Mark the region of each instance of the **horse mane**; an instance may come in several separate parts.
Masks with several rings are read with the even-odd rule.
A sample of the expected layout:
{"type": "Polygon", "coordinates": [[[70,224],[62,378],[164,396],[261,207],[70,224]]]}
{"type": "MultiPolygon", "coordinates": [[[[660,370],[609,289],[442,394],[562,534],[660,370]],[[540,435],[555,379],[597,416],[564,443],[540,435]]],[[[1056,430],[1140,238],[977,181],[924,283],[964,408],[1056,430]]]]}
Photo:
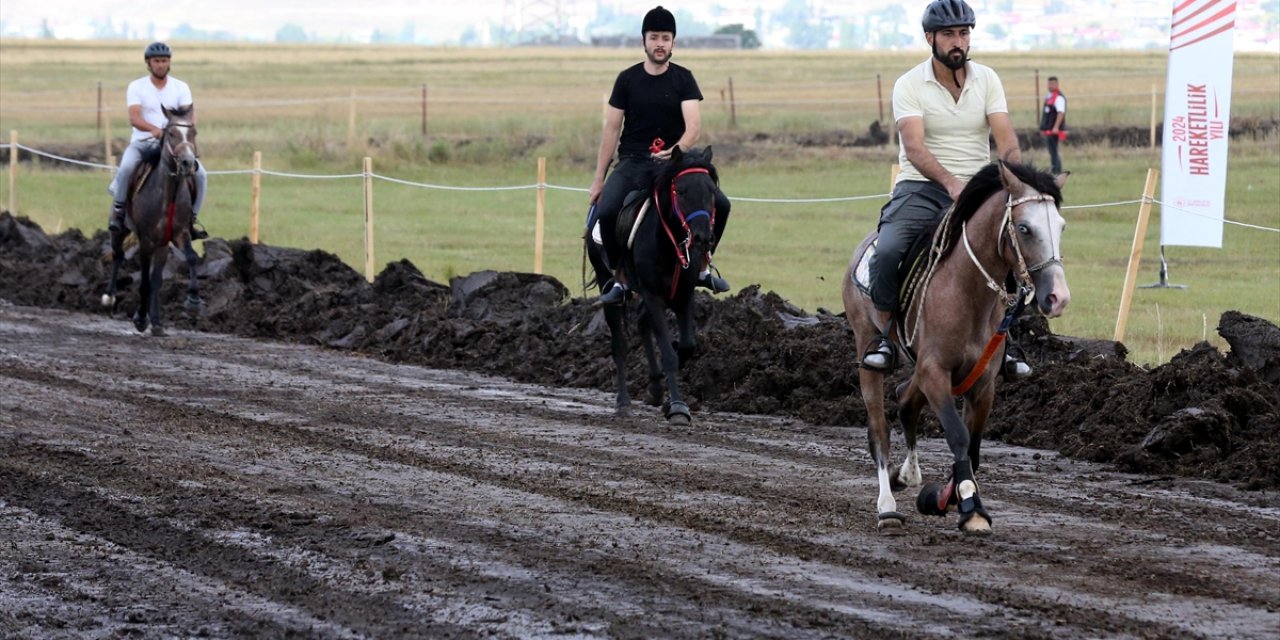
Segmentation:
{"type": "MultiPolygon", "coordinates": [[[[957,199],[947,227],[938,231],[946,236],[944,256],[954,247],[962,229],[962,223],[973,217],[986,201],[993,195],[1004,189],[1004,185],[1000,172],[1000,163],[994,162],[985,166],[970,179],[957,199]]],[[[1005,167],[1020,181],[1039,192],[1052,197],[1056,206],[1060,206],[1062,199],[1061,190],[1051,173],[1041,170],[1030,164],[1006,162],[1005,167]]]]}

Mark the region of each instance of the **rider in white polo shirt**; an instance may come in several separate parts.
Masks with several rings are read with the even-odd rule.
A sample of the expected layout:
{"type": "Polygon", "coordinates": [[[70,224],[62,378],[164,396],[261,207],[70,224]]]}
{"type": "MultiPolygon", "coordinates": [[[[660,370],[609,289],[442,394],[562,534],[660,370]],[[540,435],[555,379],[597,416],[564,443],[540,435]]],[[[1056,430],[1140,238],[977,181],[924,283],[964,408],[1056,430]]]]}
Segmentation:
{"type": "MultiPolygon", "coordinates": [[[[144,50],[144,57],[150,73],[130,83],[126,94],[129,119],[133,129],[130,143],[122,155],[120,166],[108,189],[113,197],[112,211],[109,217],[109,229],[116,230],[122,227],[124,217],[127,183],[144,151],[161,143],[167,121],[161,106],[170,110],[191,108],[193,101],[191,90],[185,82],[169,75],[171,48],[163,42],[153,42],[144,50]]],[[[207,175],[202,164],[197,163],[197,192],[192,206],[191,239],[206,239],[209,235],[197,225],[196,218],[203,204],[206,191],[207,175]]],[[[192,124],[196,123],[194,110],[191,114],[192,124]]]]}
{"type": "MultiPolygon", "coordinates": [[[[976,22],[974,12],[964,0],[936,0],[927,7],[922,19],[923,31],[933,53],[929,59],[900,76],[893,89],[893,108],[900,135],[899,172],[890,201],[882,208],[876,250],[870,265],[871,297],[877,312],[877,325],[883,331],[867,347],[861,366],[882,371],[892,369],[896,360],[890,336],[899,301],[899,266],[918,234],[943,215],[972,176],[991,161],[990,138],[994,137],[1000,159],[1020,163],[1018,142],[1012,126],[1001,81],[993,70],[968,59],[970,35],[976,22]]],[[[1007,369],[1016,374],[1030,373],[1025,364],[1007,369]]]]}

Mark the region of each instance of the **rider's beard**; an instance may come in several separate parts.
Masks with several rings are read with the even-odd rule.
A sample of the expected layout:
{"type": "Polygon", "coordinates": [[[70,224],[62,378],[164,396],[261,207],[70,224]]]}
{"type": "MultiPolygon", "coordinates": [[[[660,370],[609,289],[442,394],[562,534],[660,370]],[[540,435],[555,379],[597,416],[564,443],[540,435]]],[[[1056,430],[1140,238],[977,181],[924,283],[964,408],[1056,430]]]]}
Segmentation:
{"type": "Polygon", "coordinates": [[[645,48],[646,56],[651,63],[655,65],[661,65],[669,62],[671,55],[670,49],[665,49],[662,53],[660,59],[655,53],[656,49],[651,49],[645,48]]]}
{"type": "Polygon", "coordinates": [[[940,54],[935,43],[933,47],[933,56],[952,71],[962,69],[969,59],[966,50],[958,47],[954,47],[945,55],[940,54]],[[960,54],[957,56],[952,54],[960,54]]]}

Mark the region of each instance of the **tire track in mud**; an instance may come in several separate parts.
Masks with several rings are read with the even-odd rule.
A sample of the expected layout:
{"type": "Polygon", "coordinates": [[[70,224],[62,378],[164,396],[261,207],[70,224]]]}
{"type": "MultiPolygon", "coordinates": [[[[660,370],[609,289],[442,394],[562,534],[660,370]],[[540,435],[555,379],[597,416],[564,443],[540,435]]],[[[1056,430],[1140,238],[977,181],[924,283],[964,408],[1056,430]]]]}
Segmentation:
{"type": "MultiPolygon", "coordinates": [[[[717,552],[715,545],[752,549],[830,577],[889,582],[897,587],[854,589],[841,584],[830,589],[848,600],[872,600],[875,605],[822,619],[820,613],[839,610],[839,602],[823,602],[813,586],[799,608],[786,590],[802,591],[766,570],[765,583],[777,593],[745,600],[747,567],[730,566],[726,576],[738,576],[698,605],[733,611],[763,609],[757,617],[741,614],[729,635],[763,631],[785,611],[794,611],[788,635],[805,624],[822,621],[837,629],[929,635],[970,628],[954,610],[922,611],[920,594],[936,593],[993,615],[1003,629],[984,628],[994,634],[1063,636],[1113,634],[1180,636],[1223,630],[1146,611],[1130,591],[1149,575],[1172,596],[1168,611],[1184,605],[1206,613],[1210,624],[1241,607],[1275,609],[1276,579],[1262,581],[1262,595],[1242,598],[1240,587],[1230,585],[1231,557],[1201,565],[1227,574],[1197,587],[1196,566],[1144,573],[1133,559],[1087,552],[1087,543],[1113,543],[1105,526],[1074,523],[1086,515],[1117,511],[1115,504],[1088,505],[1066,514],[1056,493],[998,489],[990,492],[1003,501],[996,522],[1015,521],[989,541],[962,541],[935,520],[902,538],[886,540],[831,517],[831,510],[865,514],[874,495],[874,480],[845,460],[805,452],[814,442],[837,452],[846,447],[811,432],[763,427],[771,421],[709,415],[690,430],[676,430],[639,418],[620,422],[575,400],[585,393],[486,392],[484,384],[523,387],[463,374],[446,376],[463,381],[432,392],[420,389],[445,376],[294,347],[286,349],[240,341],[264,353],[243,367],[276,379],[269,393],[247,385],[216,390],[234,396],[238,408],[191,409],[190,401],[150,398],[139,411],[164,419],[164,428],[194,441],[272,429],[260,446],[324,450],[329,457],[354,456],[449,476],[483,486],[476,498],[500,491],[545,498],[578,509],[638,518],[684,535],[714,537],[702,546],[717,552]],[[1017,568],[1051,568],[1060,574],[1037,590],[1017,568]],[[747,505],[718,512],[687,498],[701,494],[747,505]],[[604,448],[572,431],[599,431],[620,442],[604,448]],[[967,571],[978,571],[989,583],[977,586],[957,577],[967,571]],[[346,379],[347,372],[371,369],[373,382],[346,379]],[[1031,517],[1050,519],[1059,531],[1041,532],[1031,517]],[[530,471],[504,474],[500,466],[514,460],[530,471]],[[1048,538],[1038,545],[1014,539],[1029,532],[1048,538]],[[297,379],[272,371],[264,362],[274,359],[297,379]],[[844,493],[834,493],[820,482],[835,478],[844,493]],[[373,409],[352,405],[363,398],[382,403],[373,409]],[[796,466],[787,483],[778,469],[796,466]],[[753,457],[764,458],[765,466],[742,464],[753,457]],[[847,495],[867,496],[861,509],[847,495]],[[467,452],[486,452],[487,460],[468,457],[467,452]],[[320,362],[294,365],[291,356],[320,362]],[[750,472],[770,471],[763,483],[750,472]],[[430,411],[412,405],[430,400],[430,411]],[[958,548],[970,556],[949,557],[958,548]]],[[[117,389],[100,391],[102,378],[78,370],[71,355],[50,349],[42,368],[70,372],[41,382],[74,397],[97,396],[108,405],[121,402],[121,393],[162,386],[172,375],[162,370],[125,371],[117,389]]],[[[657,555],[623,565],[605,549],[589,547],[613,578],[653,582],[692,595],[716,583],[660,567],[657,555]]],[[[494,554],[549,533],[544,529],[520,529],[523,538],[486,529],[453,527],[447,533],[456,545],[487,531],[494,554]]],[[[588,565],[585,557],[559,558],[556,547],[543,544],[529,561],[570,574],[588,565]]],[[[1144,516],[1125,534],[1139,547],[1180,530],[1144,516]]],[[[367,513],[344,525],[352,528],[370,516],[411,531],[414,519],[402,504],[388,513],[367,513]]],[[[1047,473],[1027,471],[989,463],[992,488],[1047,473]]],[[[236,349],[212,337],[190,346],[196,361],[236,349]]],[[[1239,628],[1246,637],[1278,618],[1247,610],[1239,628]]],[[[199,365],[190,373],[197,390],[228,365],[199,365]]],[[[129,338],[126,346],[176,353],[175,344],[129,338]]],[[[1241,545],[1240,537],[1208,532],[1205,537],[1225,545],[1241,545]]],[[[259,489],[285,477],[251,483],[228,475],[227,482],[259,489]]],[[[302,488],[263,496],[261,500],[296,499],[302,488]]],[[[1275,567],[1275,556],[1259,541],[1254,553],[1275,567]]],[[[1102,481],[1086,481],[1082,494],[1119,475],[1097,473],[1102,481]]],[[[1267,525],[1255,515],[1234,516],[1256,528],[1267,525]]],[[[1170,500],[1169,493],[1147,489],[1154,502],[1170,500]]],[[[712,552],[683,549],[692,561],[712,552]]],[[[39,377],[40,369],[20,375],[5,369],[17,379],[39,377]]],[[[196,393],[195,406],[212,406],[196,393]]],[[[1228,515],[1232,503],[1217,510],[1228,515]]]]}

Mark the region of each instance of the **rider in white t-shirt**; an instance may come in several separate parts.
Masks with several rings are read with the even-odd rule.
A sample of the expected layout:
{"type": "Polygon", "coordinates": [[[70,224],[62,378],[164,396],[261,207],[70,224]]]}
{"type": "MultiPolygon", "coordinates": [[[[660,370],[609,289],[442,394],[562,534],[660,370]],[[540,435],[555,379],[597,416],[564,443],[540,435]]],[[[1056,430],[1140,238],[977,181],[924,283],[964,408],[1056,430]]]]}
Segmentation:
{"type": "MultiPolygon", "coordinates": [[[[168,121],[161,107],[171,110],[191,108],[193,101],[191,90],[186,83],[169,75],[171,48],[163,42],[154,42],[145,49],[144,59],[151,73],[130,83],[126,93],[129,119],[133,129],[130,144],[122,155],[120,166],[108,189],[113,197],[112,211],[109,217],[109,229],[116,230],[122,227],[124,217],[127,183],[144,151],[159,144],[168,121]]],[[[207,175],[202,164],[197,163],[197,192],[192,207],[191,239],[202,239],[208,237],[207,232],[197,225],[196,217],[201,209],[206,193],[207,175]]],[[[191,117],[194,125],[196,116],[193,110],[191,117]]]]}

